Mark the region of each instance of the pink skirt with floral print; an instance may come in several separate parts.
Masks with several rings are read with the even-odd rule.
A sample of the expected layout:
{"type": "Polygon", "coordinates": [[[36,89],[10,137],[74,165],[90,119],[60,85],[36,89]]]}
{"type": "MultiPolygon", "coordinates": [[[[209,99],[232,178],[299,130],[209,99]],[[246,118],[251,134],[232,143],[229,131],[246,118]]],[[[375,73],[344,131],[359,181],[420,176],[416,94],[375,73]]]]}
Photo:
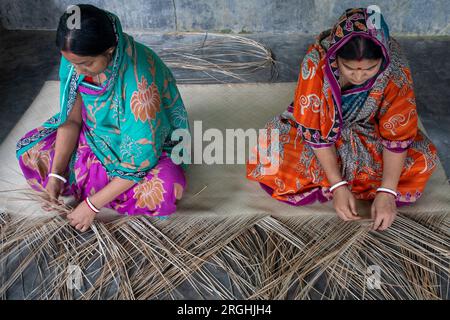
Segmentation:
{"type": "MultiPolygon", "coordinates": [[[[176,201],[180,199],[186,184],[184,172],[181,166],[175,164],[164,152],[155,167],[139,182],[105,206],[123,214],[133,215],[146,214],[157,216],[164,216],[176,212],[176,201]]],[[[71,177],[64,187],[62,195],[67,196],[73,195],[77,201],[81,201],[99,191],[109,183],[112,178],[108,176],[106,171],[87,143],[82,127],[76,152],[65,174],[66,177],[71,177]]],[[[46,186],[48,180],[47,176],[51,167],[55,151],[56,130],[19,157],[19,165],[29,185],[34,189],[40,191],[46,186]]],[[[23,137],[29,137],[36,133],[38,129],[34,129],[23,137]]]]}

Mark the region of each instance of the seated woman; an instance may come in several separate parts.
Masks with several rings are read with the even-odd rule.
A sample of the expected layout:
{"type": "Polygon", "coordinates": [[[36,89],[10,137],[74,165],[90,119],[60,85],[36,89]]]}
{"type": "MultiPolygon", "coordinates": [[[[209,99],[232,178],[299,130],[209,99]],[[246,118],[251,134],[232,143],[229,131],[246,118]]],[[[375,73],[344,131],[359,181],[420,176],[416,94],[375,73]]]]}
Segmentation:
{"type": "Polygon", "coordinates": [[[324,31],[308,50],[302,64],[294,101],[282,115],[276,117],[267,124],[268,136],[275,129],[279,130],[279,140],[273,148],[279,156],[277,173],[266,174],[268,167],[278,160],[270,156],[265,163],[258,154],[266,154],[271,147],[270,143],[259,143],[254,161],[247,164],[247,177],[260,183],[273,198],[294,205],[307,205],[317,200],[324,202],[333,199],[336,214],[345,221],[360,219],[355,207],[355,199],[374,200],[371,209],[374,230],[384,230],[391,225],[396,215],[396,205],[412,204],[420,197],[437,163],[436,148],[418,128],[418,117],[411,73],[397,43],[389,34],[388,27],[380,13],[378,27],[366,9],[347,9],[332,30],[324,31]]]}
{"type": "Polygon", "coordinates": [[[68,217],[72,226],[81,231],[87,231],[100,207],[108,207],[127,215],[146,214],[157,216],[169,215],[176,210],[176,200],[181,198],[186,183],[183,168],[171,160],[171,151],[176,143],[171,140],[171,133],[177,129],[189,130],[186,111],[171,72],[154,52],[123,32],[119,20],[115,15],[90,5],[79,5],[81,21],[80,28],[69,28],[72,17],[67,12],[59,20],[56,43],[62,54],[60,69],[60,113],[51,118],[41,126],[27,133],[17,144],[17,155],[20,166],[27,181],[34,189],[48,192],[51,200],[56,201],[60,195],[72,195],[81,202],[68,217]]]}

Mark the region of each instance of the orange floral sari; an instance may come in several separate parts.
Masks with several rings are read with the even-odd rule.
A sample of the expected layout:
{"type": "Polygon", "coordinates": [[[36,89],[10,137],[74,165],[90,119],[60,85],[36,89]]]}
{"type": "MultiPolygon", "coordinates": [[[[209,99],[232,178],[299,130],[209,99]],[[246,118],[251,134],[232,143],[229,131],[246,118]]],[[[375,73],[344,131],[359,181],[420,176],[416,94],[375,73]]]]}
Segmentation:
{"type": "Polygon", "coordinates": [[[251,157],[257,161],[247,163],[247,177],[260,183],[265,190],[274,198],[294,205],[307,205],[317,200],[324,202],[333,198],[329,189],[330,185],[324,171],[312,149],[335,146],[343,178],[349,182],[349,188],[357,199],[369,200],[375,197],[376,189],[381,185],[383,169],[383,148],[396,152],[408,152],[398,185],[397,204],[406,204],[415,202],[421,195],[437,163],[436,148],[426,136],[418,129],[418,117],[411,73],[396,41],[391,37],[382,15],[379,27],[374,25],[366,9],[351,9],[346,11],[334,28],[322,33],[308,50],[303,60],[293,103],[285,112],[268,122],[266,126],[268,137],[274,129],[278,130],[280,136],[276,146],[266,143],[259,143],[251,157]],[[336,61],[336,51],[354,36],[368,37],[381,47],[384,55],[383,64],[378,74],[364,84],[342,92],[339,86],[339,71],[336,61]],[[279,157],[279,170],[275,173],[265,174],[272,163],[258,159],[258,155],[266,153],[272,148],[279,157]]]}

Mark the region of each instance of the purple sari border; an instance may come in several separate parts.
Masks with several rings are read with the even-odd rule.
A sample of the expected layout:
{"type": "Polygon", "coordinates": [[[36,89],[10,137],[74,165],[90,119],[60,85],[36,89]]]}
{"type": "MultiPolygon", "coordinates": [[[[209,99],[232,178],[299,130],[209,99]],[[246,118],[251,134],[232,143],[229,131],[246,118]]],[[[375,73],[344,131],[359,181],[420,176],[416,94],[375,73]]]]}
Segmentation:
{"type": "MultiPolygon", "coordinates": [[[[292,202],[285,200],[277,200],[292,206],[303,206],[310,205],[318,201],[322,203],[323,203],[330,201],[324,197],[321,192],[320,193],[321,188],[317,188],[314,192],[303,199],[297,202],[292,202]]],[[[273,195],[273,189],[268,186],[261,183],[259,183],[261,187],[265,192],[271,196],[273,195]]],[[[402,207],[412,205],[415,203],[413,202],[407,202],[396,200],[396,206],[398,207],[402,207]]]]}
{"type": "MultiPolygon", "coordinates": [[[[303,206],[312,204],[316,202],[316,201],[320,201],[322,203],[329,201],[329,200],[324,197],[321,193],[319,188],[317,188],[314,192],[309,195],[296,203],[284,200],[277,200],[284,203],[288,204],[292,206],[303,206]]],[[[274,190],[268,186],[261,183],[260,184],[261,188],[268,193],[268,194],[272,196],[274,190]]]]}
{"type": "Polygon", "coordinates": [[[94,90],[84,86],[81,84],[80,83],[79,88],[80,93],[91,95],[99,95],[103,94],[106,90],[106,86],[102,87],[102,90],[94,90]]]}
{"type": "Polygon", "coordinates": [[[305,142],[313,148],[313,149],[317,149],[328,148],[334,145],[335,143],[336,142],[328,143],[318,144],[312,143],[308,141],[305,140],[305,142]]]}
{"type": "Polygon", "coordinates": [[[392,148],[386,147],[386,149],[392,152],[397,153],[402,153],[408,150],[408,146],[407,148],[392,148]]]}

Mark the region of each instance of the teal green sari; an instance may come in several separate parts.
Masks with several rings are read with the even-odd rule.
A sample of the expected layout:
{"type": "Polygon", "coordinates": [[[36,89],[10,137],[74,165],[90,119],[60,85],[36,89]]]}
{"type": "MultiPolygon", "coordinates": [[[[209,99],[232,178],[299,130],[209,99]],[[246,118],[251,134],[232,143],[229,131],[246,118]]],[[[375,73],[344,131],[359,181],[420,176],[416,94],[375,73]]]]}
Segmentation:
{"type": "Polygon", "coordinates": [[[108,13],[116,33],[117,45],[110,64],[105,72],[107,79],[99,88],[85,82],[83,75],[78,75],[70,62],[62,56],[60,68],[60,112],[43,124],[35,135],[20,140],[17,145],[17,158],[66,122],[74,104],[77,94],[81,94],[85,113],[85,134],[89,146],[105,168],[110,177],[119,177],[138,182],[155,166],[164,151],[170,155],[173,148],[179,141],[171,141],[172,131],[179,129],[189,130],[187,113],[171,72],[156,54],[150,49],[123,32],[119,19],[114,14],[108,13]]]}

